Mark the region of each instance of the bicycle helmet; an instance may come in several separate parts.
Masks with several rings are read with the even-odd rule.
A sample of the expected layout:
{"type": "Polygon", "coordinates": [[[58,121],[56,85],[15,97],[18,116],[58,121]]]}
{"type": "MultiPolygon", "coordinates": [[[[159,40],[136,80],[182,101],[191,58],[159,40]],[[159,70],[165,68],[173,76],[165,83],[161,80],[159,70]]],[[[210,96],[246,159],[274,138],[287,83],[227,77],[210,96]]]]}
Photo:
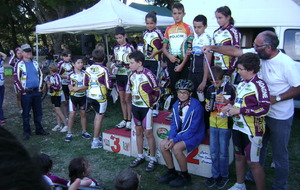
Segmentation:
{"type": "Polygon", "coordinates": [[[194,88],[194,86],[192,82],[192,81],[184,79],[180,79],[180,80],[176,82],[175,87],[176,90],[189,90],[187,91],[192,92],[194,88]]]}

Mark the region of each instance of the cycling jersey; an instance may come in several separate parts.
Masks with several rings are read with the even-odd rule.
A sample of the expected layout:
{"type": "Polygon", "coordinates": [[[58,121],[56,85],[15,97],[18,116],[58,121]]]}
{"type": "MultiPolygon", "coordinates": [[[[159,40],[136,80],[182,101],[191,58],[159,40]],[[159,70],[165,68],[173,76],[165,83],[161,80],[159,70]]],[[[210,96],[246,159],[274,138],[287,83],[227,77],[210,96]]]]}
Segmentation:
{"type": "MultiPolygon", "coordinates": [[[[217,89],[212,85],[208,87],[206,97],[207,97],[206,101],[207,103],[210,99],[212,93],[218,94],[222,94],[224,97],[226,99],[233,102],[235,98],[235,87],[227,82],[223,82],[219,88],[217,89]]],[[[214,105],[214,111],[210,112],[209,122],[211,127],[226,129],[228,129],[229,122],[228,118],[224,118],[220,117],[220,113],[223,106],[225,106],[226,105],[218,102],[215,102],[214,105]]]]}
{"type": "Polygon", "coordinates": [[[71,63],[69,62],[64,62],[63,60],[59,62],[57,66],[58,68],[58,72],[62,79],[62,85],[68,85],[68,81],[69,82],[67,78],[63,78],[64,76],[67,77],[71,72],[73,68],[71,63]]]}
{"type": "MultiPolygon", "coordinates": [[[[213,37],[214,43],[217,46],[224,46],[228,45],[240,48],[240,42],[241,36],[239,32],[234,26],[231,24],[224,28],[221,27],[214,31],[213,37]]],[[[236,61],[236,57],[232,57],[227,55],[219,54],[221,53],[214,52],[214,65],[218,65],[219,66],[224,70],[228,70],[230,75],[233,71],[234,71],[234,69],[236,61]]]]}
{"type": "Polygon", "coordinates": [[[135,71],[132,72],[129,77],[129,88],[131,89],[132,99],[132,104],[137,107],[152,107],[155,102],[158,98],[160,93],[156,77],[151,71],[146,68],[143,68],[143,70],[139,72],[135,71]]]}
{"type": "Polygon", "coordinates": [[[194,37],[192,45],[193,57],[190,67],[190,71],[194,73],[197,72],[204,72],[204,65],[203,67],[204,60],[204,56],[201,51],[202,51],[202,47],[205,45],[212,45],[212,38],[206,33],[204,33],[200,35],[195,34],[194,37]]]}
{"type": "Polygon", "coordinates": [[[167,28],[165,33],[163,42],[169,44],[169,53],[172,55],[177,56],[181,59],[185,58],[187,46],[187,42],[192,43],[193,37],[193,31],[192,27],[183,22],[181,22],[170,26],[167,28]]]}
{"type": "MultiPolygon", "coordinates": [[[[75,71],[72,71],[68,76],[68,78],[67,78],[69,82],[68,81],[68,85],[72,85],[74,87],[80,87],[84,86],[83,81],[85,72],[83,71],[82,71],[79,73],[75,73],[75,71]]],[[[84,90],[85,91],[75,92],[71,92],[70,90],[70,95],[73,96],[78,97],[82,97],[86,95],[86,91],[84,90]]]]}
{"type": "Polygon", "coordinates": [[[155,29],[151,31],[147,30],[143,33],[144,44],[143,47],[143,51],[145,55],[145,60],[149,60],[158,61],[161,59],[161,54],[157,54],[152,58],[147,57],[149,56],[154,52],[159,50],[162,48],[162,44],[163,36],[162,31],[159,29],[155,28],[155,29]]]}
{"type": "Polygon", "coordinates": [[[115,70],[116,72],[112,74],[121,75],[128,75],[129,72],[130,74],[129,63],[129,54],[134,51],[134,47],[131,44],[127,43],[124,45],[118,45],[114,47],[114,56],[113,58],[114,62],[111,67],[113,71],[115,70]],[[115,62],[122,62],[122,65],[120,66],[115,62]]]}
{"type": "Polygon", "coordinates": [[[51,75],[49,79],[50,87],[49,86],[49,91],[51,95],[52,96],[61,96],[62,90],[61,78],[58,73],[54,73],[56,74],[51,75]]]}
{"type": "Polygon", "coordinates": [[[109,72],[107,68],[102,65],[95,63],[94,64],[87,68],[85,72],[84,81],[84,86],[88,86],[87,93],[87,97],[93,99],[97,100],[99,102],[105,102],[107,99],[107,89],[110,89],[112,86],[112,81],[111,83],[109,72]]]}
{"type": "Polygon", "coordinates": [[[269,112],[270,106],[270,97],[268,88],[265,82],[256,76],[249,81],[244,81],[240,82],[237,88],[237,92],[235,101],[234,106],[240,108],[240,114],[233,116],[234,125],[232,129],[237,130],[249,135],[254,136],[262,136],[265,130],[265,121],[264,116],[269,112]]]}

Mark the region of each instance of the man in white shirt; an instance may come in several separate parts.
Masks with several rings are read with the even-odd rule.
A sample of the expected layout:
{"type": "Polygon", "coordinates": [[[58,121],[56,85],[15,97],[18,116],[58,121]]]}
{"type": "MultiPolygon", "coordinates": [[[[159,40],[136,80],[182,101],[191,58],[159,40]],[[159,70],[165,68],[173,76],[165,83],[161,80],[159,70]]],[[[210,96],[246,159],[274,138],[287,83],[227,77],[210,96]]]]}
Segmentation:
{"type": "Polygon", "coordinates": [[[260,157],[260,162],[263,166],[266,156],[267,145],[270,139],[271,141],[273,160],[275,164],[275,181],[271,189],[288,189],[289,162],[288,151],[288,144],[290,136],[291,126],[293,121],[294,107],[293,98],[300,94],[300,77],[299,79],[300,69],[299,64],[294,61],[288,56],[277,49],[279,42],[278,38],[274,32],[270,31],[263,31],[255,39],[253,45],[254,48],[248,49],[239,49],[232,46],[207,46],[203,47],[203,52],[214,51],[229,55],[238,57],[247,52],[255,52],[260,56],[261,68],[258,76],[266,82],[270,91],[271,108],[266,118],[266,133],[264,134],[263,145],[260,157]]]}

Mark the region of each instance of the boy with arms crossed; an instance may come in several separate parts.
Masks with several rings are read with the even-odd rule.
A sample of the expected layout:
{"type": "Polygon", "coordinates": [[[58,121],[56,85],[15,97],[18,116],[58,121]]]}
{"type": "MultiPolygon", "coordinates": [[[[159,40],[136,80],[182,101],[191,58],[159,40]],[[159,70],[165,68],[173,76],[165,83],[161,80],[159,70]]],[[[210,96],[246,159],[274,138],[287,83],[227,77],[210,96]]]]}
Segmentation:
{"type": "Polygon", "coordinates": [[[68,85],[70,93],[69,106],[69,111],[68,132],[65,138],[65,142],[70,142],[72,138],[72,128],[74,123],[74,119],[76,114],[76,110],[78,109],[80,110],[80,114],[82,130],[82,137],[87,139],[91,139],[91,135],[86,131],[86,90],[87,88],[83,83],[84,76],[85,74],[83,70],[83,60],[81,59],[77,59],[76,63],[72,63],[74,70],[68,75],[68,79],[69,83],[68,85]]]}
{"type": "Polygon", "coordinates": [[[142,52],[138,51],[134,51],[129,55],[130,61],[130,67],[132,71],[129,77],[128,86],[130,88],[132,96],[132,112],[134,120],[136,127],[136,136],[137,140],[138,156],[130,165],[130,167],[135,167],[144,162],[145,160],[143,153],[143,133],[145,130],[145,135],[147,139],[150,149],[150,161],[145,171],[149,172],[154,170],[156,166],[157,162],[155,155],[156,151],[155,144],[155,140],[153,135],[152,124],[152,105],[156,102],[158,98],[160,93],[156,77],[151,71],[143,67],[143,64],[145,60],[145,57],[142,52]]]}

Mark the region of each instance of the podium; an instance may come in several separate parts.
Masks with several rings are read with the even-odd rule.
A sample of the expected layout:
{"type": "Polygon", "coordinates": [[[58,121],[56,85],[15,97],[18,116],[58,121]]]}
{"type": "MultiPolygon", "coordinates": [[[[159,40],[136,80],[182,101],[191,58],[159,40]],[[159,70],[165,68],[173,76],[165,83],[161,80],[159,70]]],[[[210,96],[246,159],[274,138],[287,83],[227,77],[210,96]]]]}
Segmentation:
{"type": "MultiPolygon", "coordinates": [[[[137,157],[136,132],[134,123],[132,121],[132,128],[131,132],[124,129],[118,129],[114,128],[103,132],[103,146],[105,150],[116,152],[124,155],[137,157]]],[[[207,135],[204,140],[197,148],[190,152],[183,151],[186,156],[188,164],[188,169],[189,173],[209,178],[212,176],[211,171],[211,166],[212,162],[210,154],[209,142],[209,138],[207,135]]],[[[166,165],[166,164],[159,149],[160,143],[162,140],[168,137],[170,129],[170,121],[164,120],[170,113],[161,110],[157,118],[153,118],[153,134],[155,139],[156,145],[156,156],[159,164],[166,165]]],[[[144,141],[143,154],[145,154],[147,160],[150,155],[149,147],[147,143],[146,137],[144,137],[144,141]]],[[[233,147],[232,140],[230,140],[229,149],[229,163],[232,163],[233,159],[233,147]]],[[[174,165],[175,163],[175,169],[179,171],[180,169],[176,159],[173,154],[174,165]]]]}

